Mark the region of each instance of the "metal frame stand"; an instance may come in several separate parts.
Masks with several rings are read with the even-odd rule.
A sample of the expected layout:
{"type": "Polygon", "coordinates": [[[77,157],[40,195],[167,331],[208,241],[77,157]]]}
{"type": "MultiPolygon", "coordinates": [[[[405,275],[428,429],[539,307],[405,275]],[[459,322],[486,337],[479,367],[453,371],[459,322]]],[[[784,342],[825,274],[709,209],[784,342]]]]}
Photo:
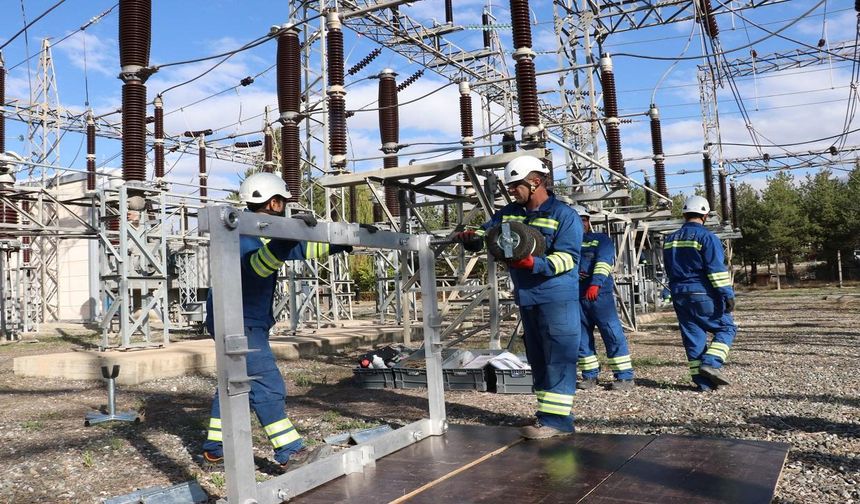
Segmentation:
{"type": "Polygon", "coordinates": [[[428,235],[410,235],[380,231],[372,234],[353,223],[320,223],[312,228],[297,220],[237,211],[234,207],[209,205],[201,213],[201,229],[210,235],[210,268],[212,279],[218,389],[220,397],[228,502],[271,504],[282,502],[343,475],[363,471],[365,467],[373,466],[376,460],[429,436],[444,434],[447,429],[441,365],[440,318],[437,304],[435,274],[435,255],[428,235]],[[264,236],[271,238],[323,242],[335,244],[417,252],[420,266],[420,281],[422,296],[424,341],[428,382],[429,417],[261,483],[255,481],[249,401],[250,378],[247,374],[246,356],[249,352],[242,320],[242,296],[231,287],[241,283],[239,242],[241,235],[264,236]]]}
{"type": "Polygon", "coordinates": [[[116,387],[115,380],[119,373],[120,369],[120,365],[113,365],[110,373],[107,366],[101,366],[102,375],[107,382],[108,400],[107,408],[108,410],[107,414],[99,412],[90,412],[86,414],[84,425],[89,426],[109,421],[123,421],[136,423],[140,423],[140,418],[137,412],[133,411],[129,411],[116,413],[116,387]]]}

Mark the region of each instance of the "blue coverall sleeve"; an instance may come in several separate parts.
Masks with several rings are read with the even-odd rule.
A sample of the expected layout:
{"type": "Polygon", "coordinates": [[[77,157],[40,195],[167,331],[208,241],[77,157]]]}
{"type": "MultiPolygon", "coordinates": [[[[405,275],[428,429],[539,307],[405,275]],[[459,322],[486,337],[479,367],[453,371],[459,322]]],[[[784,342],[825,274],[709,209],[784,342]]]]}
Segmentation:
{"type": "Polygon", "coordinates": [[[611,239],[608,235],[599,235],[598,239],[599,243],[596,253],[595,262],[593,267],[590,285],[595,285],[601,288],[611,274],[615,259],[615,252],[614,245],[611,239]]]}
{"type": "Polygon", "coordinates": [[[704,269],[708,279],[714,289],[718,291],[721,297],[726,298],[734,298],[731,276],[724,263],[724,257],[723,250],[718,238],[709,232],[702,241],[702,254],[704,269]]]}
{"type": "Polygon", "coordinates": [[[535,257],[532,273],[552,277],[577,268],[583,235],[582,225],[579,216],[564,214],[559,222],[551,249],[545,257],[535,257]]]}
{"type": "Polygon", "coordinates": [[[502,215],[500,210],[495,213],[491,218],[491,219],[483,224],[475,231],[476,235],[483,237],[486,233],[486,231],[495,226],[499,225],[502,221],[502,215]]]}
{"type": "Polygon", "coordinates": [[[258,241],[242,239],[241,244],[242,264],[243,272],[255,275],[262,278],[266,278],[277,272],[286,260],[300,259],[300,249],[302,242],[275,239],[258,241]]]}

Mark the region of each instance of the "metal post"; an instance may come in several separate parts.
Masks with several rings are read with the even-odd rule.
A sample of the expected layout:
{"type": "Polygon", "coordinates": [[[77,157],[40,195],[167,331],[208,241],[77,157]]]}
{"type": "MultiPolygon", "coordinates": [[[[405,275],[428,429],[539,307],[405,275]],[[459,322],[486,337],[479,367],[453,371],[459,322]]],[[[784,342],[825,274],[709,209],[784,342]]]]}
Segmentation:
{"type": "Polygon", "coordinates": [[[843,288],[843,276],[842,267],[841,250],[837,250],[837,256],[838,272],[839,288],[843,288]]]}
{"type": "Polygon", "coordinates": [[[6,254],[5,250],[0,250],[0,335],[2,335],[5,340],[9,341],[13,339],[13,338],[7,329],[6,310],[6,288],[5,281],[6,273],[5,266],[6,254]]]}
{"type": "Polygon", "coordinates": [[[781,290],[780,272],[779,253],[775,254],[775,262],[776,274],[777,290],[781,290]]]}
{"type": "Polygon", "coordinates": [[[425,235],[421,237],[418,251],[423,308],[423,316],[424,344],[426,360],[429,409],[431,424],[431,430],[430,435],[442,435],[447,428],[443,385],[440,330],[442,321],[438,311],[437,300],[435,267],[436,259],[433,249],[430,245],[430,237],[425,235]]]}

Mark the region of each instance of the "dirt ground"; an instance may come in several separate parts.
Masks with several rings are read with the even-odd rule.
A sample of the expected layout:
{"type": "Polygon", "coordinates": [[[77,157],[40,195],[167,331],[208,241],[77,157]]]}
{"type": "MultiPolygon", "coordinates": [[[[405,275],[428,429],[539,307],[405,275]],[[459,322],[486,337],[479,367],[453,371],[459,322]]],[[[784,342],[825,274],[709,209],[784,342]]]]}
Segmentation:
{"type": "MultiPolygon", "coordinates": [[[[578,431],[629,434],[670,433],[778,441],[792,444],[774,503],[860,502],[860,374],[855,370],[860,352],[860,288],[847,289],[810,289],[741,293],[736,318],[741,328],[726,371],[733,384],[711,394],[697,394],[689,386],[685,360],[673,314],[642,325],[639,332],[629,335],[638,386],[633,391],[620,393],[601,389],[577,394],[574,405],[578,431]]],[[[96,502],[146,487],[175,484],[197,479],[214,500],[225,493],[224,473],[200,468],[199,449],[205,433],[214,378],[201,376],[160,380],[118,390],[118,411],[134,409],[145,415],[142,424],[109,423],[85,428],[83,415],[106,404],[106,395],[103,383],[20,378],[11,371],[14,356],[77,350],[96,341],[95,336],[83,330],[58,336],[42,335],[0,348],[0,502],[96,502]]],[[[312,445],[330,434],[382,424],[400,425],[423,417],[427,407],[421,390],[360,390],[351,383],[351,368],[359,349],[350,353],[280,363],[290,394],[287,405],[290,417],[312,445]]],[[[533,396],[451,391],[446,394],[450,422],[463,424],[522,425],[534,412],[533,396]]],[[[258,458],[272,458],[263,433],[257,425],[255,448],[258,458]]],[[[459,347],[478,348],[481,342],[467,341],[459,347]]],[[[265,472],[258,472],[258,480],[271,477],[265,472]]]]}

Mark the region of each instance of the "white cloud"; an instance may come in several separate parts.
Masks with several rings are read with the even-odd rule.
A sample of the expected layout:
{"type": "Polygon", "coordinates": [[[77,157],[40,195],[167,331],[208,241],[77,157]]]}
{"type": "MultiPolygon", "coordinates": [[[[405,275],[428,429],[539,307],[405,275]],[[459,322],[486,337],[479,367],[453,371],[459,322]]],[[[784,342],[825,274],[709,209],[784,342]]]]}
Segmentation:
{"type": "Polygon", "coordinates": [[[120,68],[117,44],[114,39],[103,39],[89,32],[79,31],[54,48],[54,52],[62,54],[77,68],[95,72],[107,76],[117,76],[120,68]]]}

